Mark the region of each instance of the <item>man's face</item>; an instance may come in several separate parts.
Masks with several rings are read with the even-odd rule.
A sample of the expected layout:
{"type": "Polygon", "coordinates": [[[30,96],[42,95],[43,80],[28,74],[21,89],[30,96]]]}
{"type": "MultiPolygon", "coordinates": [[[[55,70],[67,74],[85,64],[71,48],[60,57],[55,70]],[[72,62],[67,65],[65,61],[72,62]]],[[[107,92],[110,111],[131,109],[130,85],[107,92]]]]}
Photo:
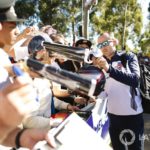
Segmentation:
{"type": "Polygon", "coordinates": [[[111,54],[113,54],[115,50],[113,45],[113,41],[109,39],[109,38],[102,35],[102,37],[101,35],[98,39],[98,46],[97,44],[98,47],[102,52],[104,56],[109,57],[113,55],[111,54]]]}
{"type": "Polygon", "coordinates": [[[0,44],[5,45],[13,45],[15,43],[17,36],[19,33],[19,31],[17,27],[16,26],[16,22],[5,22],[1,23],[2,25],[2,29],[0,31],[0,44]]]}

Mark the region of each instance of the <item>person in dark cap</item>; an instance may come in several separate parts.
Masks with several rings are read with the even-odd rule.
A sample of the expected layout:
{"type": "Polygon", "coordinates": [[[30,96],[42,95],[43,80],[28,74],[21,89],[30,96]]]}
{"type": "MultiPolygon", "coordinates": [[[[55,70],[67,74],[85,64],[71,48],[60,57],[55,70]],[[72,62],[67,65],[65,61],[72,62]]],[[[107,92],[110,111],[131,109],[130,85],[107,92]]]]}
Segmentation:
{"type": "Polygon", "coordinates": [[[77,42],[76,40],[75,47],[86,48],[91,49],[92,43],[90,40],[84,39],[79,39],[77,42]]]}

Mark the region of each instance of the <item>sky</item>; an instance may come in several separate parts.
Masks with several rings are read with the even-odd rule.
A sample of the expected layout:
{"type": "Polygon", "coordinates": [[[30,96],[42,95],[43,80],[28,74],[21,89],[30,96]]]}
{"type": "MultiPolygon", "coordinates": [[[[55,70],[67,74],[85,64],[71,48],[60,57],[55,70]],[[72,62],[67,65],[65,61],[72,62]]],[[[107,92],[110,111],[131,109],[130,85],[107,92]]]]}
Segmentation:
{"type": "Polygon", "coordinates": [[[144,27],[149,21],[147,18],[149,14],[148,12],[148,8],[150,1],[150,0],[139,0],[137,1],[141,4],[143,15],[143,19],[144,27]]]}
{"type": "MultiPolygon", "coordinates": [[[[147,19],[149,18],[147,18],[149,14],[148,9],[148,5],[149,7],[150,0],[139,0],[137,1],[141,4],[143,16],[143,25],[142,34],[146,28],[145,27],[148,23],[150,20],[147,19]]],[[[133,41],[132,40],[128,40],[127,43],[127,44],[130,48],[132,51],[134,48],[133,41]]]]}

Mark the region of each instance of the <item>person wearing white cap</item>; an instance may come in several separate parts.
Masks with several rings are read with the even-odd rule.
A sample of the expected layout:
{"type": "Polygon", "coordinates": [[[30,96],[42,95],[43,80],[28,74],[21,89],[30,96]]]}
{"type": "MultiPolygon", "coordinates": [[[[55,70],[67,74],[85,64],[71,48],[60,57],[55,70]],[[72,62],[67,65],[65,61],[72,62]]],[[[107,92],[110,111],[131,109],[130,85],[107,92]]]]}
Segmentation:
{"type": "MultiPolygon", "coordinates": [[[[55,97],[54,97],[53,93],[51,89],[54,85],[54,83],[52,82],[53,85],[51,85],[50,81],[42,77],[37,76],[37,74],[33,73],[31,74],[30,74],[33,80],[33,85],[37,92],[39,104],[39,106],[37,110],[33,110],[23,121],[23,126],[26,128],[32,128],[49,129],[53,127],[55,127],[62,122],[62,119],[52,119],[51,115],[54,115],[55,113],[55,108],[58,110],[68,110],[70,111],[79,110],[79,108],[70,104],[60,100],[55,97]],[[54,101],[54,106],[53,104],[54,101]]],[[[48,57],[48,53],[47,52],[41,44],[42,41],[46,41],[46,42],[50,41],[49,37],[46,33],[42,33],[32,38],[28,45],[29,57],[33,59],[37,60],[42,63],[49,63],[53,66],[55,65],[51,63],[54,61],[52,60],[53,58],[48,57]]]]}
{"type": "Polygon", "coordinates": [[[2,0],[0,2],[0,9],[3,9],[1,8],[5,9],[10,7],[14,5],[15,4],[15,0],[4,0],[6,1],[2,0]]]}
{"type": "Polygon", "coordinates": [[[6,10],[4,9],[0,9],[0,48],[2,48],[7,54],[8,55],[12,57],[13,57],[13,54],[11,54],[10,49],[10,47],[14,44],[19,33],[19,31],[17,27],[17,22],[22,22],[26,20],[22,19],[19,19],[16,14],[13,7],[11,7],[6,10]]]}
{"type": "MultiPolygon", "coordinates": [[[[53,137],[49,134],[47,130],[31,129],[29,129],[23,130],[18,127],[17,126],[21,123],[23,118],[26,116],[27,112],[27,103],[30,102],[31,98],[30,92],[32,91],[32,87],[30,83],[29,81],[28,83],[27,78],[22,76],[19,81],[19,79],[18,79],[12,84],[8,84],[7,80],[9,77],[4,67],[5,66],[10,65],[10,63],[8,59],[8,56],[3,50],[6,44],[13,42],[14,39],[15,41],[16,35],[13,33],[16,31],[12,30],[16,27],[16,23],[17,21],[21,21],[23,20],[19,20],[15,14],[14,9],[10,6],[14,4],[14,1],[10,1],[6,0],[5,1],[1,0],[0,3],[0,67],[1,71],[0,78],[0,87],[1,87],[5,81],[5,83],[4,87],[0,90],[0,144],[11,147],[17,147],[15,148],[24,147],[31,149],[33,148],[35,144],[39,141],[46,140],[50,145],[54,145],[51,147],[55,147],[55,145],[53,137]],[[3,73],[5,73],[6,77],[7,78],[3,78],[3,73]]],[[[29,77],[28,78],[28,79],[32,80],[29,77]]]]}

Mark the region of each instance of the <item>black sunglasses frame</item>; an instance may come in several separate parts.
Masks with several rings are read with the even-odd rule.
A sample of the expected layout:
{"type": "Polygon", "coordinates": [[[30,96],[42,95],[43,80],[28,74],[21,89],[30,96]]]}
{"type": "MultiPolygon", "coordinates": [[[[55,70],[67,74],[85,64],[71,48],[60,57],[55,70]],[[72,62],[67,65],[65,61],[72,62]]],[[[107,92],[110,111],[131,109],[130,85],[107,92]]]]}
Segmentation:
{"type": "Polygon", "coordinates": [[[103,43],[98,43],[97,46],[97,48],[102,49],[104,47],[109,46],[110,42],[111,41],[106,40],[108,41],[101,42],[103,43]]]}

